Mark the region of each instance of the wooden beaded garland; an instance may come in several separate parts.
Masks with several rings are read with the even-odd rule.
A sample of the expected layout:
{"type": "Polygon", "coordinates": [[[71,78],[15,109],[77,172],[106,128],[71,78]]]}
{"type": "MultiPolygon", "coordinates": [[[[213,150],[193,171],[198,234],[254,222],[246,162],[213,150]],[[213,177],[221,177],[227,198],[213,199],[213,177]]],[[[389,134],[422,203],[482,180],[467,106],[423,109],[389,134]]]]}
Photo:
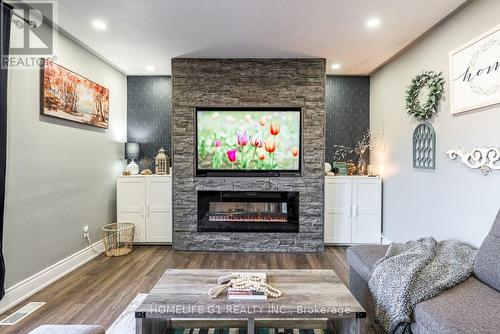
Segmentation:
{"type": "Polygon", "coordinates": [[[282,295],[281,291],[264,282],[262,276],[249,274],[250,275],[225,276],[218,279],[219,286],[209,289],[208,294],[211,298],[216,298],[223,293],[229,288],[239,289],[244,290],[250,290],[255,292],[264,293],[267,297],[277,298],[282,295]]]}
{"type": "Polygon", "coordinates": [[[281,292],[277,289],[266,283],[264,283],[260,277],[246,277],[244,278],[239,278],[231,280],[229,284],[232,288],[237,289],[248,289],[252,291],[263,293],[267,296],[277,298],[281,296],[281,292]]]}

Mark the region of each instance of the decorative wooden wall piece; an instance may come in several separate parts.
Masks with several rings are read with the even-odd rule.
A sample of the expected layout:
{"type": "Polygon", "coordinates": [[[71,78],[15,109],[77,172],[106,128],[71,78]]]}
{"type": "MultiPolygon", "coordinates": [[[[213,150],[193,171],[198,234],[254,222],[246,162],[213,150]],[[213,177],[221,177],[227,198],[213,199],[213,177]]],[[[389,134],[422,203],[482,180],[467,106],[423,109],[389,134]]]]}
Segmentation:
{"type": "Polygon", "coordinates": [[[494,147],[483,147],[481,148],[475,148],[468,152],[464,152],[463,150],[459,148],[450,150],[446,152],[446,153],[450,159],[454,160],[458,157],[460,157],[463,164],[470,168],[476,169],[480,169],[481,173],[486,176],[493,170],[500,170],[500,148],[494,147]]]}
{"type": "Polygon", "coordinates": [[[421,169],[435,169],[436,145],[436,139],[435,132],[432,126],[428,123],[423,123],[418,125],[413,134],[413,167],[421,169]]]}

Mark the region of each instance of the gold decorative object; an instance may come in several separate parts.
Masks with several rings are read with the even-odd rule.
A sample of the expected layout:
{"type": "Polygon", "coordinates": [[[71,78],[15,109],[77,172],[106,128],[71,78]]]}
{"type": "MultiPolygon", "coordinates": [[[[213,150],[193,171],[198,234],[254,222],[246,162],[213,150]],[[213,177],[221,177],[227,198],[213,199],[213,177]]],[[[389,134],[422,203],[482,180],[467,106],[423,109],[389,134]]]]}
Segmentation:
{"type": "Polygon", "coordinates": [[[151,170],[149,169],[143,169],[145,170],[141,171],[141,175],[151,175],[153,174],[151,170]]]}
{"type": "Polygon", "coordinates": [[[355,164],[351,162],[348,162],[347,165],[347,174],[348,176],[352,176],[356,174],[356,172],[357,168],[355,164]]]}

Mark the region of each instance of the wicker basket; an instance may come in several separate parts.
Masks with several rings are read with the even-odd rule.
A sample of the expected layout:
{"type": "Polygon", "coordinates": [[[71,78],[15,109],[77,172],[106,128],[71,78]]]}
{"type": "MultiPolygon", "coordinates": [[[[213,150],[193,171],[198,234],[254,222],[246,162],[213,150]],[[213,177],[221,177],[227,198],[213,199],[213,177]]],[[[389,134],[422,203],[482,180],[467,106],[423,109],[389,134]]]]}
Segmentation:
{"type": "Polygon", "coordinates": [[[108,224],[102,227],[105,250],[105,256],[120,256],[125,255],[131,252],[133,247],[134,232],[135,228],[135,224],[131,223],[114,223],[108,224]]]}

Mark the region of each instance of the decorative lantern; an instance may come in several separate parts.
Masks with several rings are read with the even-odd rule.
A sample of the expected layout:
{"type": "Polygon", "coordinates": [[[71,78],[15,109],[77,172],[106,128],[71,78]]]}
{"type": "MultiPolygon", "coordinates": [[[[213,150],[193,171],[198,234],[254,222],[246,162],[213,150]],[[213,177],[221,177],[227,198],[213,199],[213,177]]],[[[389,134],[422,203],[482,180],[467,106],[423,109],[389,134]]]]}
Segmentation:
{"type": "Polygon", "coordinates": [[[164,175],[167,174],[168,167],[167,164],[167,155],[164,153],[166,152],[162,147],[159,151],[159,152],[155,159],[155,170],[156,174],[160,175],[164,175]]]}

